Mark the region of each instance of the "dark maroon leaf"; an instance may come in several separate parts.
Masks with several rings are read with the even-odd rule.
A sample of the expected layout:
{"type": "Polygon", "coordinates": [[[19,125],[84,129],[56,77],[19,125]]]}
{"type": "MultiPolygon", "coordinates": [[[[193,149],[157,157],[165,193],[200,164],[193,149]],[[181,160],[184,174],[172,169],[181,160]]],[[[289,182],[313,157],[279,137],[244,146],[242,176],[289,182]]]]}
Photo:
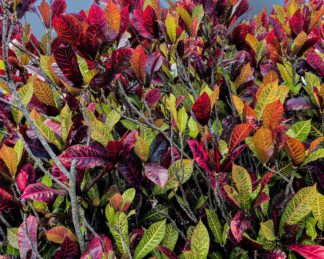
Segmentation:
{"type": "Polygon", "coordinates": [[[306,55],[306,59],[308,63],[319,75],[324,76],[324,62],[323,60],[318,54],[314,53],[310,53],[306,55]]]}
{"type": "Polygon", "coordinates": [[[233,15],[236,15],[234,16],[239,17],[247,12],[249,8],[249,1],[247,0],[242,0],[237,7],[233,15]]]}
{"type": "Polygon", "coordinates": [[[231,221],[230,224],[230,228],[233,235],[237,242],[239,243],[242,241],[244,232],[251,227],[251,224],[249,220],[246,220],[244,219],[244,215],[242,211],[239,211],[231,221]]]}
{"type": "Polygon", "coordinates": [[[259,194],[257,198],[254,202],[253,207],[255,208],[259,206],[260,206],[266,202],[270,200],[270,197],[266,194],[263,192],[259,194]]]}
{"type": "Polygon", "coordinates": [[[121,152],[123,148],[123,144],[122,141],[118,141],[112,140],[113,141],[108,141],[106,148],[107,150],[107,157],[111,160],[115,162],[117,162],[121,152]]]}
{"type": "Polygon", "coordinates": [[[192,107],[192,110],[194,114],[196,119],[200,124],[204,126],[205,125],[208,123],[210,117],[211,109],[210,99],[207,93],[205,92],[197,99],[192,107]]]}
{"type": "Polygon", "coordinates": [[[32,247],[37,248],[37,233],[38,225],[37,218],[34,216],[29,216],[20,226],[17,233],[18,237],[18,242],[20,257],[22,259],[32,258],[36,258],[36,254],[33,251],[32,247]],[[30,252],[31,256],[29,258],[28,255],[30,252]]]}
{"type": "Polygon", "coordinates": [[[120,48],[122,49],[117,49],[112,55],[109,64],[114,71],[115,73],[119,73],[126,69],[129,65],[131,57],[132,57],[133,53],[134,50],[130,48],[120,48]]]}
{"type": "Polygon", "coordinates": [[[101,29],[105,36],[108,37],[109,35],[106,17],[105,18],[105,14],[101,7],[95,3],[93,3],[90,8],[89,10],[88,17],[88,21],[90,25],[94,25],[101,29]]]}
{"type": "Polygon", "coordinates": [[[138,167],[133,160],[129,159],[127,160],[121,160],[118,165],[118,170],[119,172],[126,181],[135,187],[138,188],[141,186],[142,180],[141,173],[141,169],[139,168],[138,167]]]}
{"type": "Polygon", "coordinates": [[[160,245],[158,246],[158,250],[162,253],[167,256],[168,259],[176,259],[178,258],[176,254],[168,248],[164,246],[160,245]]]}
{"type": "Polygon", "coordinates": [[[53,189],[47,186],[42,183],[36,183],[28,185],[24,192],[19,199],[24,200],[35,200],[43,202],[53,202],[57,195],[60,195],[65,193],[64,191],[60,190],[53,189]]]}
{"type": "Polygon", "coordinates": [[[23,193],[27,187],[29,185],[36,181],[35,177],[36,177],[35,171],[32,165],[28,163],[22,167],[17,176],[16,179],[17,186],[21,193],[23,193]]]}
{"type": "Polygon", "coordinates": [[[76,160],[76,167],[79,169],[86,169],[106,165],[109,161],[106,151],[104,148],[99,148],[99,146],[94,147],[90,146],[80,145],[81,144],[72,146],[64,151],[59,157],[60,161],[67,167],[70,168],[71,164],[73,160],[76,160]]]}
{"type": "Polygon", "coordinates": [[[152,8],[149,4],[143,12],[137,9],[133,11],[131,22],[133,26],[141,36],[148,39],[152,39],[154,38],[155,22],[157,19],[155,12],[152,8]]]}
{"type": "Polygon", "coordinates": [[[304,23],[304,18],[302,13],[300,9],[298,10],[297,10],[290,20],[289,23],[289,24],[291,28],[295,34],[296,35],[303,31],[304,23]]]}
{"type": "Polygon", "coordinates": [[[78,65],[77,58],[76,54],[73,51],[71,47],[60,47],[55,50],[54,55],[56,62],[58,66],[61,70],[66,78],[71,81],[72,81],[74,86],[78,88],[80,88],[83,84],[83,78],[80,69],[78,65]]]}
{"type": "Polygon", "coordinates": [[[53,258],[56,259],[62,259],[62,258],[66,259],[70,259],[77,258],[78,254],[78,244],[72,241],[66,235],[64,239],[64,240],[60,247],[55,251],[53,258]]]}
{"type": "Polygon", "coordinates": [[[144,169],[146,177],[156,184],[161,188],[163,188],[167,182],[168,180],[169,174],[168,169],[165,168],[158,164],[151,163],[144,165],[144,169]]]}
{"type": "Polygon", "coordinates": [[[205,150],[203,146],[198,141],[194,140],[188,140],[188,144],[191,150],[195,161],[201,168],[207,172],[209,172],[211,171],[209,165],[209,159],[208,154],[205,150]]]}
{"type": "Polygon", "coordinates": [[[15,200],[13,195],[10,190],[8,190],[4,187],[0,187],[0,211],[7,210],[5,209],[10,209],[16,207],[17,207],[18,203],[15,200]]]}
{"type": "Polygon", "coordinates": [[[53,18],[57,17],[61,15],[66,11],[66,6],[67,8],[65,0],[54,0],[52,6],[53,18]]]}
{"type": "MultiPolygon", "coordinates": [[[[167,151],[164,155],[161,162],[161,165],[165,167],[165,168],[169,168],[171,164],[172,160],[171,152],[171,148],[169,147],[167,151]]],[[[180,159],[181,158],[180,154],[176,148],[174,147],[173,146],[173,151],[174,161],[176,161],[180,159]]]]}
{"type": "Polygon", "coordinates": [[[150,90],[146,93],[145,97],[145,101],[149,107],[152,107],[153,106],[160,101],[161,97],[161,94],[159,89],[158,88],[154,88],[150,90]]]}
{"type": "Polygon", "coordinates": [[[100,236],[102,240],[103,244],[101,244],[99,237],[95,236],[92,237],[92,238],[87,244],[86,250],[82,253],[81,258],[81,259],[96,258],[102,258],[102,257],[106,258],[110,258],[110,257],[113,253],[112,244],[110,240],[106,236],[101,234],[100,236]]]}
{"type": "Polygon", "coordinates": [[[16,12],[19,19],[23,17],[24,15],[36,1],[37,0],[21,0],[17,6],[16,12]]]}

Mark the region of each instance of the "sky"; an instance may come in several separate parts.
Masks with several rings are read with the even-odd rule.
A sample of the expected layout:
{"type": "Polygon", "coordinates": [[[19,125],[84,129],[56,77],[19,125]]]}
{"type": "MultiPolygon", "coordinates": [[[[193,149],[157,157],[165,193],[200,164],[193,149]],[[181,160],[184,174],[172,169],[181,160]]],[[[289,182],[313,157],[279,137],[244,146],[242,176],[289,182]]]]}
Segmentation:
{"type": "MultiPolygon", "coordinates": [[[[284,0],[250,0],[250,4],[253,8],[253,14],[257,13],[263,9],[266,5],[268,11],[270,11],[273,4],[277,4],[282,5],[284,0]]],[[[82,9],[86,9],[90,7],[93,2],[93,0],[66,0],[67,6],[67,11],[70,12],[77,12],[81,10],[82,9]]],[[[31,24],[33,29],[34,34],[38,37],[39,37],[44,33],[44,29],[38,17],[34,14],[28,14],[26,17],[27,22],[31,24]]],[[[161,0],[162,5],[167,3],[165,0],[161,0]]],[[[39,4],[42,0],[38,0],[38,4],[36,1],[36,5],[40,5],[39,4]]]]}

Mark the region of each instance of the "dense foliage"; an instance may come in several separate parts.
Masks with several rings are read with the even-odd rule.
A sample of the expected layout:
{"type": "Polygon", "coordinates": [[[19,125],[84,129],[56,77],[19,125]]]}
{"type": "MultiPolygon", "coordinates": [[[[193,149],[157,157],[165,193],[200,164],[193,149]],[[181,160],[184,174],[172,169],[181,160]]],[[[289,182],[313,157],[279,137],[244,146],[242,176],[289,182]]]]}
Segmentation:
{"type": "Polygon", "coordinates": [[[220,258],[324,258],[324,195],[324,83],[324,27],[322,18],[324,11],[322,0],[286,0],[284,7],[275,6],[271,12],[263,11],[251,19],[248,0],[184,0],[169,4],[169,8],[163,8],[157,0],[95,1],[89,10],[67,14],[65,0],[43,0],[37,7],[34,0],[1,0],[0,121],[1,132],[0,165],[0,220],[1,258],[19,257],[23,258],[220,258]],[[33,35],[32,29],[25,19],[26,11],[38,14],[44,26],[45,34],[39,39],[33,35]]]}

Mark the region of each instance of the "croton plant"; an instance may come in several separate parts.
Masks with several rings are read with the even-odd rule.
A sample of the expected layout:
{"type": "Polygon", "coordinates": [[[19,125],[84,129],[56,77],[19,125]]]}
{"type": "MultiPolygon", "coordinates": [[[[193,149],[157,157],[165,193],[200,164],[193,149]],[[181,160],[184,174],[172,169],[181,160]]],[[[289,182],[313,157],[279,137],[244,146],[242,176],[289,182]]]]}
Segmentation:
{"type": "Polygon", "coordinates": [[[323,0],[292,0],[252,17],[248,0],[190,0],[170,1],[166,9],[158,0],[95,0],[89,9],[75,13],[67,13],[65,0],[1,0],[0,13],[1,42],[0,57],[0,248],[1,258],[135,258],[194,258],[300,258],[317,259],[324,258],[324,186],[324,47],[323,0]],[[44,26],[44,34],[41,38],[34,35],[26,17],[26,12],[35,12],[44,26]]]}

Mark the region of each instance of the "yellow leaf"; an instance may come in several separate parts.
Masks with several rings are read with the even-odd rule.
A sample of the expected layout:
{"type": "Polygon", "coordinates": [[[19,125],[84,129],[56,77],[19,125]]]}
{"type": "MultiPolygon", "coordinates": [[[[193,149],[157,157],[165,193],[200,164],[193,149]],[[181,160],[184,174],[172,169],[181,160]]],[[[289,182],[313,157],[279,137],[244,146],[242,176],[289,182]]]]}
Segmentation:
{"type": "Polygon", "coordinates": [[[134,146],[134,151],[137,156],[144,162],[146,162],[148,158],[149,154],[149,147],[148,143],[141,137],[139,136],[138,135],[137,140],[134,146]]]}
{"type": "Polygon", "coordinates": [[[292,46],[293,52],[293,53],[297,54],[303,46],[305,43],[307,39],[307,35],[303,30],[302,32],[298,34],[294,41],[292,46]]]}
{"type": "Polygon", "coordinates": [[[215,84],[213,92],[210,95],[210,99],[211,107],[213,107],[218,99],[219,99],[220,88],[217,84],[216,86],[215,84]]]}
{"type": "Polygon", "coordinates": [[[271,130],[267,128],[261,127],[255,134],[253,137],[253,141],[259,160],[264,164],[265,164],[269,161],[272,156],[274,152],[274,141],[271,130]]]}
{"type": "Polygon", "coordinates": [[[242,115],[243,114],[244,106],[244,101],[242,99],[235,95],[232,95],[233,102],[236,109],[239,115],[242,115]]]}
{"type": "Polygon", "coordinates": [[[292,17],[299,8],[299,7],[296,1],[295,0],[291,0],[289,4],[288,4],[286,8],[288,16],[291,17],[292,17]]]}
{"type": "Polygon", "coordinates": [[[168,13],[165,20],[165,25],[167,33],[168,36],[173,43],[175,43],[177,39],[176,31],[178,23],[178,18],[174,16],[173,16],[169,13],[168,13]]]}
{"type": "Polygon", "coordinates": [[[53,228],[45,232],[45,233],[47,240],[55,243],[62,244],[64,240],[65,236],[66,236],[72,241],[76,242],[77,240],[77,239],[74,233],[69,229],[64,226],[57,226],[53,228]]]}
{"type": "Polygon", "coordinates": [[[191,30],[192,20],[190,15],[186,9],[180,6],[176,8],[177,13],[178,13],[181,18],[185,23],[188,31],[190,31],[191,30]]]}
{"type": "Polygon", "coordinates": [[[51,88],[49,84],[40,80],[35,80],[34,85],[34,93],[38,100],[43,103],[50,106],[55,107],[56,107],[56,103],[55,102],[53,93],[51,88]]]}
{"type": "Polygon", "coordinates": [[[0,150],[0,157],[5,163],[10,172],[13,177],[16,175],[17,169],[19,163],[17,154],[14,148],[9,147],[4,144],[0,150]]]}
{"type": "Polygon", "coordinates": [[[254,51],[256,54],[256,47],[259,42],[257,38],[253,35],[249,34],[248,33],[245,39],[245,40],[247,43],[254,51]]]}
{"type": "Polygon", "coordinates": [[[255,111],[258,117],[259,118],[260,118],[266,105],[273,102],[277,99],[279,98],[281,88],[280,90],[277,81],[266,85],[261,88],[260,91],[257,92],[257,102],[256,106],[255,111]]]}
{"type": "Polygon", "coordinates": [[[279,80],[278,74],[273,70],[272,70],[266,74],[263,79],[263,83],[266,85],[270,83],[275,82],[279,80]]]}

